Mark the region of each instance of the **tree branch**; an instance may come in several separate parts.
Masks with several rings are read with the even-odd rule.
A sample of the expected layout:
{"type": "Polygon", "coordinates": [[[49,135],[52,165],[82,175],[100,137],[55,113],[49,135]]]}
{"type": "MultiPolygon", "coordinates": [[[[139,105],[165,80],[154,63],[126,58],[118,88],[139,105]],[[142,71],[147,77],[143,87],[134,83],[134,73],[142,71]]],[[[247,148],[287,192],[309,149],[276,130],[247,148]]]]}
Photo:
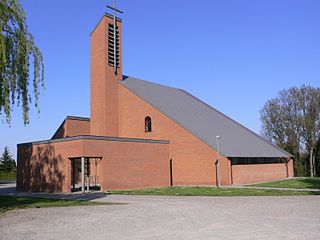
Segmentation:
{"type": "Polygon", "coordinates": [[[2,31],[10,34],[16,37],[15,33],[9,30],[3,29],[2,30],[2,31]]]}

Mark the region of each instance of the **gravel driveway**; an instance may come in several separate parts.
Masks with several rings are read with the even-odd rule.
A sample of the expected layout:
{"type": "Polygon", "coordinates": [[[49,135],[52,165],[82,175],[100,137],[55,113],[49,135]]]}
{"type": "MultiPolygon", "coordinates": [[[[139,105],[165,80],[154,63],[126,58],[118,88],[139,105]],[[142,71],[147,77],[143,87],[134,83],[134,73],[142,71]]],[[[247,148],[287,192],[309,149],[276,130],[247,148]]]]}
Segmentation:
{"type": "Polygon", "coordinates": [[[320,196],[274,197],[171,197],[149,196],[128,196],[112,195],[95,201],[105,201],[130,203],[126,205],[115,205],[80,207],[52,208],[16,210],[0,215],[0,239],[75,239],[79,240],[104,239],[128,239],[132,240],[157,239],[181,240],[208,239],[295,239],[319,239],[320,233],[320,196]]]}

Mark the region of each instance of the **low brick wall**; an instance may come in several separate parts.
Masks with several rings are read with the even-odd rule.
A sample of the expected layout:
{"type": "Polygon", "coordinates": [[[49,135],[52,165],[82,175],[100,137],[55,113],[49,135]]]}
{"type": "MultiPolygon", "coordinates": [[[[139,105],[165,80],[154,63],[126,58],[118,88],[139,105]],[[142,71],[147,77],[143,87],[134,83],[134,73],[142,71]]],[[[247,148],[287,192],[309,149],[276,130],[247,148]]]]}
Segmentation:
{"type": "Polygon", "coordinates": [[[232,181],[234,185],[253,183],[266,181],[273,180],[282,179],[293,176],[292,161],[291,159],[288,164],[288,169],[286,163],[268,164],[263,164],[241,165],[232,165],[232,181]]]}
{"type": "Polygon", "coordinates": [[[101,158],[98,168],[99,184],[101,184],[101,190],[143,188],[169,186],[169,142],[152,140],[138,139],[113,138],[89,136],[80,136],[78,137],[53,140],[49,141],[21,144],[18,145],[17,187],[17,190],[23,192],[71,192],[71,158],[88,157],[97,157],[101,158]]]}

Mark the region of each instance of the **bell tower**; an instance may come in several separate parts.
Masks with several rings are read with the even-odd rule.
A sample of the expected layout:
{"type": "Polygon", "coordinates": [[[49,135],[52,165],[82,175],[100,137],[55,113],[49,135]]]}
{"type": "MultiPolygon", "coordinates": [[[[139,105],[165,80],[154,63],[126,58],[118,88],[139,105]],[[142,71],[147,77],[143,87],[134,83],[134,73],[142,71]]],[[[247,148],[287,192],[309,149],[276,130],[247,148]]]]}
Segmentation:
{"type": "Polygon", "coordinates": [[[114,15],[106,13],[102,18],[90,35],[91,44],[90,63],[90,113],[91,117],[90,128],[91,135],[104,136],[118,136],[118,82],[122,80],[122,20],[116,16],[116,12],[123,13],[116,9],[116,4],[112,7],[107,6],[114,11],[114,15]]]}

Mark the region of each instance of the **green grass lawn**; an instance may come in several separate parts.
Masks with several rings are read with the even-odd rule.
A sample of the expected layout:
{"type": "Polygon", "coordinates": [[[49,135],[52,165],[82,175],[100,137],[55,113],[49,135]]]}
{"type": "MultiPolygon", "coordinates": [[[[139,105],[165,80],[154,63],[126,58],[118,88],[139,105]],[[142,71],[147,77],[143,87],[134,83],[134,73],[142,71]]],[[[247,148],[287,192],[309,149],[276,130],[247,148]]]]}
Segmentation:
{"type": "Polygon", "coordinates": [[[320,189],[320,178],[318,177],[314,178],[294,178],[280,181],[270,182],[258,184],[251,185],[253,186],[262,187],[287,188],[291,188],[304,189],[320,189]]]}
{"type": "Polygon", "coordinates": [[[286,190],[288,191],[282,190],[268,190],[264,189],[242,188],[227,188],[205,187],[165,187],[161,188],[146,189],[134,190],[124,190],[120,191],[120,190],[109,192],[112,194],[135,195],[156,195],[179,196],[283,196],[304,195],[320,195],[320,192],[300,191],[286,190]]]}
{"type": "Polygon", "coordinates": [[[35,208],[56,207],[81,206],[87,206],[104,205],[117,204],[115,203],[107,203],[93,202],[81,200],[61,200],[57,199],[37,198],[24,197],[6,196],[0,196],[0,213],[3,213],[10,210],[26,208],[35,208]]]}
{"type": "Polygon", "coordinates": [[[4,181],[15,181],[16,179],[16,173],[14,172],[7,173],[7,172],[0,171],[0,182],[1,180],[4,181]]]}

